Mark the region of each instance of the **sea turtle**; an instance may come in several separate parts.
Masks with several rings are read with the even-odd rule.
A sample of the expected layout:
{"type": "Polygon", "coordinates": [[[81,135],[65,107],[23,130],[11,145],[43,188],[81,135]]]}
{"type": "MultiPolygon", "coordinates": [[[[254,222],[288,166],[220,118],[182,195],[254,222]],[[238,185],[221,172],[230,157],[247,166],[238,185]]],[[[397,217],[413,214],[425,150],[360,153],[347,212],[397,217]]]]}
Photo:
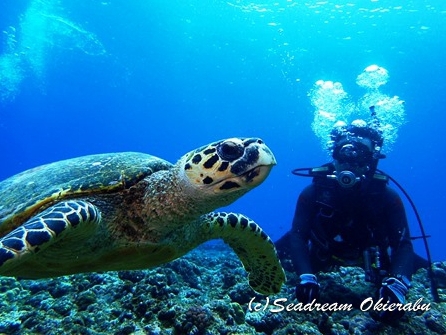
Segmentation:
{"type": "Polygon", "coordinates": [[[0,182],[0,275],[27,278],[45,278],[84,272],[139,269],[153,267],[173,260],[183,255],[205,241],[221,238],[234,250],[249,273],[249,283],[254,290],[264,294],[277,293],[286,278],[271,240],[256,223],[242,214],[213,212],[216,208],[227,205],[264,181],[276,161],[270,149],[259,138],[230,138],[201,147],[186,154],[174,165],[164,160],[147,154],[131,152],[113,153],[85,156],[61,161],[30,169],[0,182]]]}

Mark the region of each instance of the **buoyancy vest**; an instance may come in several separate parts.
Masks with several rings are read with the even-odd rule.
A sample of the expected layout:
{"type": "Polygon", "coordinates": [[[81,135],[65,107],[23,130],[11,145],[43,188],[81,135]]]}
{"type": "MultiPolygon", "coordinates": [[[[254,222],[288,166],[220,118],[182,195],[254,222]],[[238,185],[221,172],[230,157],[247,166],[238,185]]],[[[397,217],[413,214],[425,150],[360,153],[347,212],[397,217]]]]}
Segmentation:
{"type": "Polygon", "coordinates": [[[311,231],[311,242],[321,256],[334,259],[346,265],[361,265],[364,250],[371,247],[378,247],[381,253],[387,257],[381,261],[388,263],[387,249],[388,239],[383,219],[384,211],[383,195],[388,181],[384,175],[376,174],[369,178],[360,182],[350,189],[341,188],[336,180],[326,177],[334,173],[334,168],[332,164],[327,164],[319,168],[313,169],[313,182],[316,188],[316,216],[311,231]]]}

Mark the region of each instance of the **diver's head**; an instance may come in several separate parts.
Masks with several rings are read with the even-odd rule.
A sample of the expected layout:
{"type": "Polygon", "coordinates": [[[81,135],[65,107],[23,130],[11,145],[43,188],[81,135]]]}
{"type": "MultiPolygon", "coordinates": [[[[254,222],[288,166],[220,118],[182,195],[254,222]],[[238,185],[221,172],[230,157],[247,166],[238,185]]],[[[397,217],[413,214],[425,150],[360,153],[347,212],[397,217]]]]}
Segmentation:
{"type": "Polygon", "coordinates": [[[336,123],[331,133],[331,148],[336,178],[341,186],[348,188],[354,185],[359,181],[373,175],[375,172],[379,159],[385,157],[381,153],[381,148],[383,143],[383,139],[380,131],[363,120],[355,120],[349,125],[343,122],[336,123]]]}

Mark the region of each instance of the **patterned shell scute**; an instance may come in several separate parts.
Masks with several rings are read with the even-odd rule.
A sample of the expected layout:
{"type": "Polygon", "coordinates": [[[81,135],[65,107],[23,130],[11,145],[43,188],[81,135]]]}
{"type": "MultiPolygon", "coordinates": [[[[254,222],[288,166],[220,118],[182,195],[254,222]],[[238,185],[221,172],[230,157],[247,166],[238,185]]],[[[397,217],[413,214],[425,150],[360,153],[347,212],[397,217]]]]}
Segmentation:
{"type": "Polygon", "coordinates": [[[156,171],[171,169],[172,164],[157,157],[146,154],[133,152],[101,154],[85,156],[61,161],[41,166],[25,171],[0,182],[0,236],[19,226],[42,208],[66,198],[101,193],[112,193],[121,191],[134,185],[156,171]]]}

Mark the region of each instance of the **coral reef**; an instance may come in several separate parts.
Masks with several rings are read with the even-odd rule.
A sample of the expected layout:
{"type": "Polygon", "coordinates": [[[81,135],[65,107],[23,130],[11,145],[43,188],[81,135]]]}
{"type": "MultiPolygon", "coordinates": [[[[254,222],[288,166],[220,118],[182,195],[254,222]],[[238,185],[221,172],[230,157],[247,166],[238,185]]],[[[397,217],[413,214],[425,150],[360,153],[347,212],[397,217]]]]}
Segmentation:
{"type": "MultiPolygon", "coordinates": [[[[234,253],[222,243],[207,243],[182,258],[160,267],[148,270],[82,274],[44,280],[22,280],[0,277],[0,333],[7,334],[124,334],[223,334],[327,334],[336,335],[359,334],[446,334],[446,302],[436,303],[432,301],[426,270],[420,270],[414,275],[407,301],[413,303],[422,297],[424,304],[430,303],[430,310],[408,311],[402,319],[392,324],[383,324],[374,318],[373,312],[360,310],[361,303],[369,297],[374,298],[376,289],[364,280],[364,272],[358,268],[342,268],[337,272],[318,274],[321,285],[321,303],[334,304],[351,304],[352,310],[324,311],[278,311],[279,307],[297,303],[293,295],[297,276],[287,271],[288,282],[276,296],[265,297],[256,293],[248,286],[246,274],[234,253]]],[[[434,271],[441,299],[446,301],[446,262],[435,264],[434,271]]]]}

